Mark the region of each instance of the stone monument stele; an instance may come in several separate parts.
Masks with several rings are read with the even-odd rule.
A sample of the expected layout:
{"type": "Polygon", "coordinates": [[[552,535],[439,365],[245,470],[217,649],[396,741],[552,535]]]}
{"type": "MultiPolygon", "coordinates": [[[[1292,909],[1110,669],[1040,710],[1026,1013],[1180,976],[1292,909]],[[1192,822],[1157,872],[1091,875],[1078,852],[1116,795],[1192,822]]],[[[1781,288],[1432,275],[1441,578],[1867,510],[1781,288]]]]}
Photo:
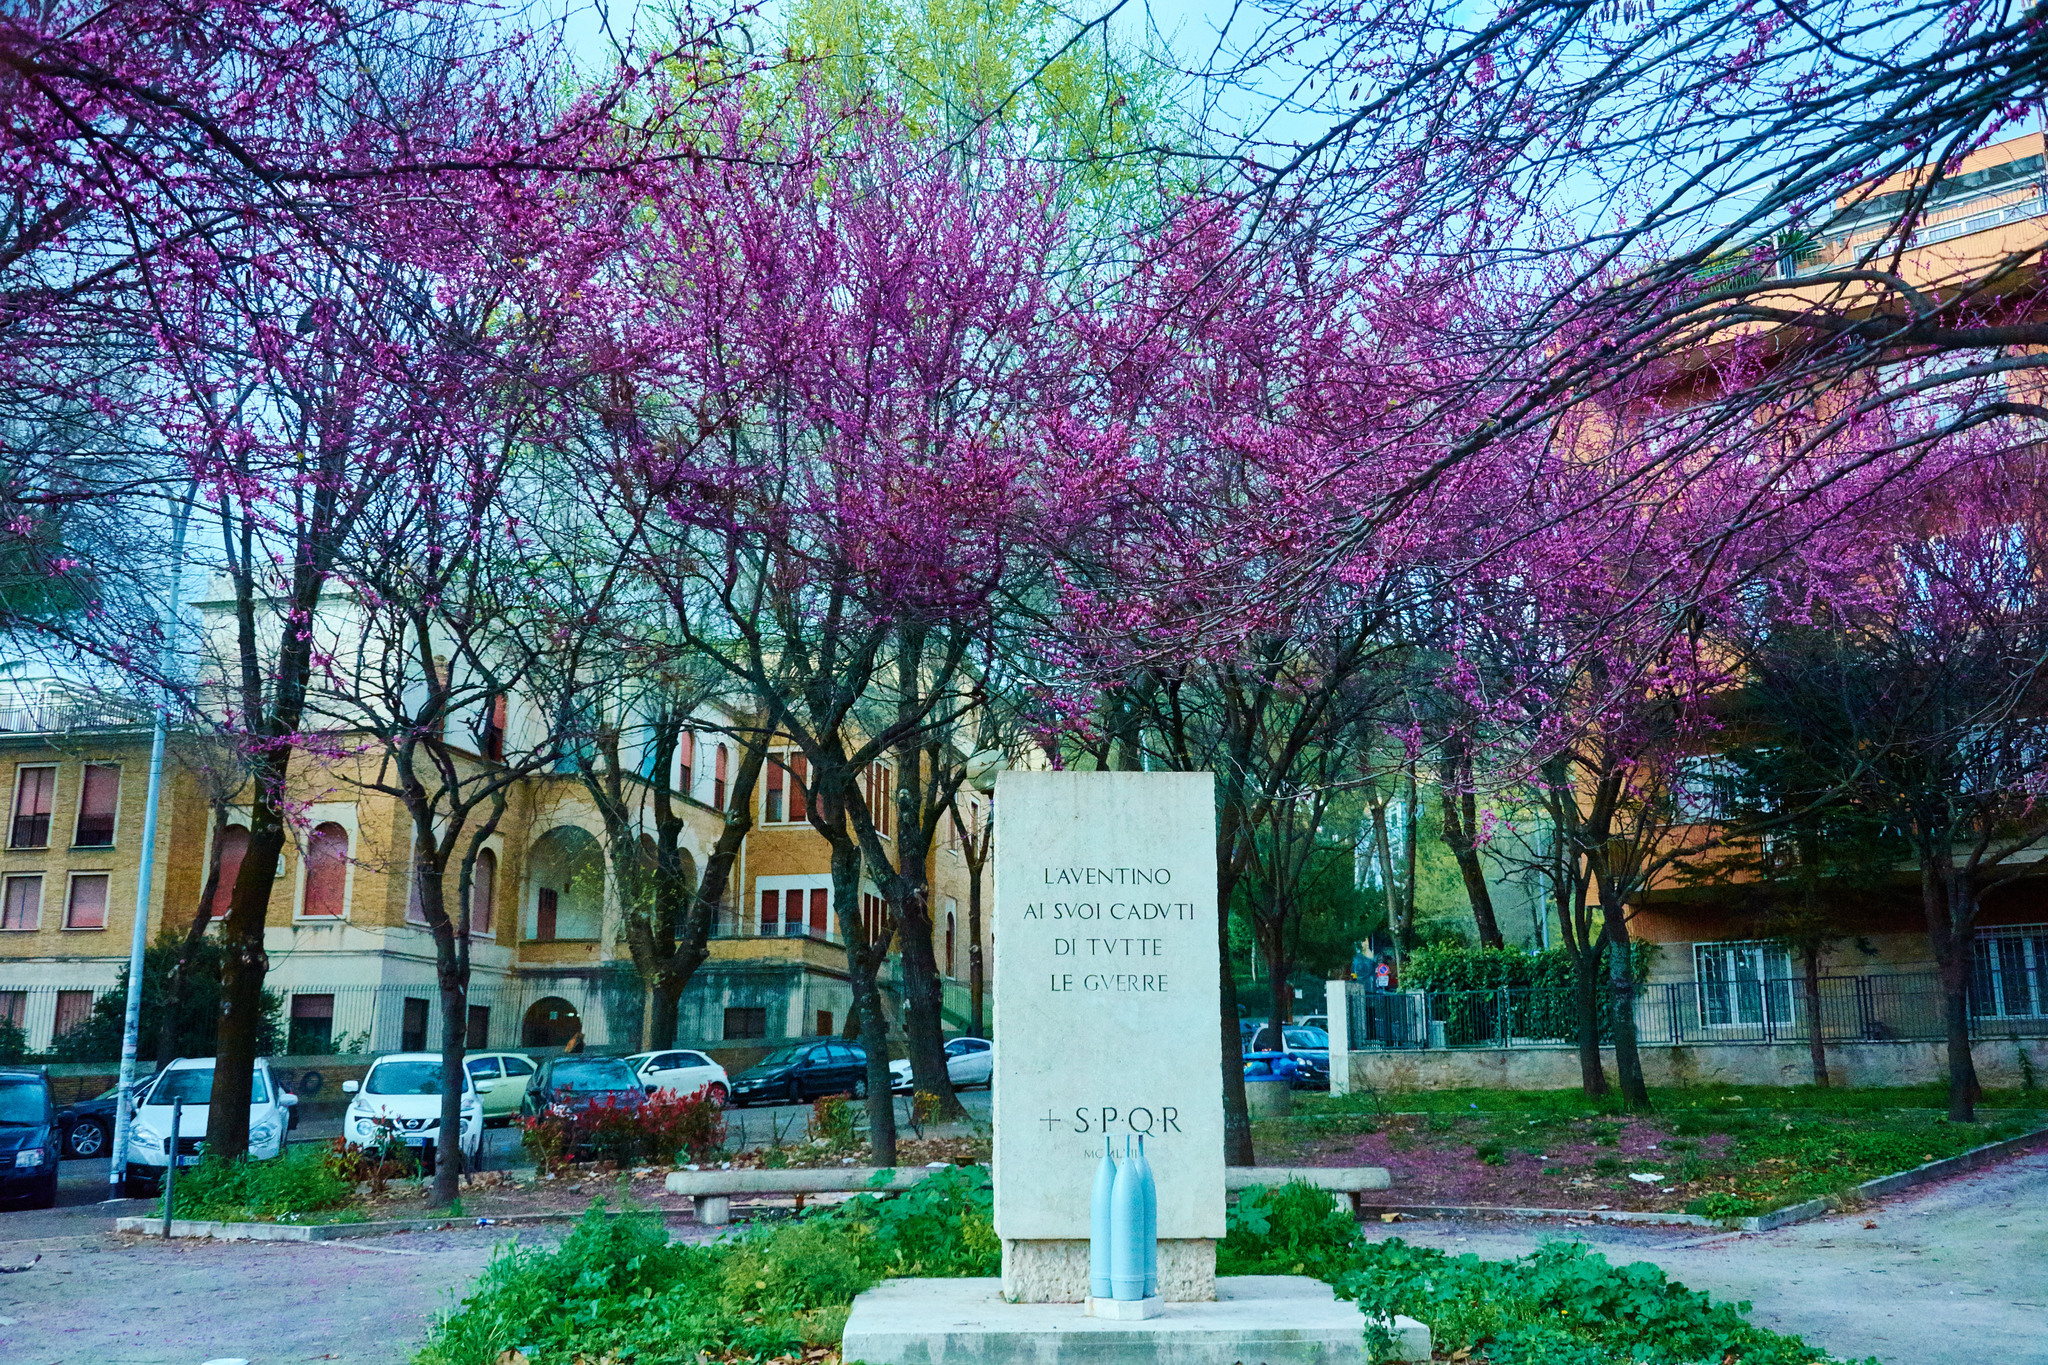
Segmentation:
{"type": "Polygon", "coordinates": [[[1002,1296],[1013,1303],[1082,1303],[1089,1298],[1089,1230],[1094,1179],[1107,1136],[1121,1153],[1126,1138],[1142,1134],[1157,1188],[1158,1294],[1169,1303],[1215,1300],[1215,1243],[1225,1232],[1219,958],[1214,782],[1212,773],[1009,771],[998,779],[994,904],[994,1222],[1002,1247],[1002,1296]]]}

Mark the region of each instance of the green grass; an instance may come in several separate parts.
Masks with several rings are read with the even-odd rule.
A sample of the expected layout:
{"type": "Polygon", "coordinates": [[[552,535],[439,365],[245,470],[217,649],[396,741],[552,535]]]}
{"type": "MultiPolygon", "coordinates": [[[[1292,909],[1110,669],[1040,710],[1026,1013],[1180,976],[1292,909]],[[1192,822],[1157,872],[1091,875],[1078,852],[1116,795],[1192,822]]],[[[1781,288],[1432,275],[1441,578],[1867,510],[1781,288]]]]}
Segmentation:
{"type": "Polygon", "coordinates": [[[267,1161],[206,1161],[178,1172],[173,1191],[176,1218],[227,1221],[284,1221],[309,1223],[359,1220],[364,1216],[356,1205],[355,1186],[330,1166],[325,1148],[316,1144],[291,1144],[280,1157],[267,1161]]]}
{"type": "MultiPolygon", "coordinates": [[[[1617,1094],[1592,1099],[1575,1090],[1541,1090],[1448,1089],[1425,1091],[1392,1091],[1342,1096],[1297,1096],[1300,1116],[1311,1120],[1322,1116],[1409,1113],[1444,1115],[1510,1111],[1524,1115],[1563,1118],[1626,1113],[1617,1094]]],[[[1917,1086],[1844,1088],[1715,1085],[1650,1089],[1653,1110],[1666,1115],[1688,1110],[1723,1111],[1740,1108],[1855,1114],[1897,1109],[1947,1110],[1947,1090],[1944,1082],[1917,1086]]],[[[1979,1109],[1992,1111],[2039,1111],[2048,1108],[2048,1091],[1986,1090],[1979,1109]]]]}

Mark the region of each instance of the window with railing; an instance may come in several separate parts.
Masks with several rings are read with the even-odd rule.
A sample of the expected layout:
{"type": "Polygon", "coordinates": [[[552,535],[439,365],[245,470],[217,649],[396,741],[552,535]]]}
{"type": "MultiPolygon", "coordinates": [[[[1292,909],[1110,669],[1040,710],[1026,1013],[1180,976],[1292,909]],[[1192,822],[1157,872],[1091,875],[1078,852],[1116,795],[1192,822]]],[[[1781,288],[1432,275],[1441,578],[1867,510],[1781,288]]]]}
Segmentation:
{"type": "Polygon", "coordinates": [[[2048,1016],[2048,924],[1981,930],[1975,945],[1975,968],[1972,996],[1973,1012],[1984,1018],[2033,1018],[2048,1016]]]}
{"type": "Polygon", "coordinates": [[[1793,1001],[1789,956],[1782,947],[1763,941],[1696,943],[1694,949],[1699,1024],[1705,1028],[1789,1023],[1792,1019],[1793,1001]]]}

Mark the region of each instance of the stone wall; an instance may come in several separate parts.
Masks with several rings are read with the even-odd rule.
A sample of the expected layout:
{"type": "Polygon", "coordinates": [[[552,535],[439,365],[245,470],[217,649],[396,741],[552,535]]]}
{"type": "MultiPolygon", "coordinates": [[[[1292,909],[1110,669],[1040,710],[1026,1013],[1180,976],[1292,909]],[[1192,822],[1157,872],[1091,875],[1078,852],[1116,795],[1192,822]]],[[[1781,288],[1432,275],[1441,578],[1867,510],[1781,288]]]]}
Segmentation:
{"type": "MultiPolygon", "coordinates": [[[[1332,1093],[1468,1088],[1561,1089],[1579,1085],[1578,1051],[1565,1047],[1526,1047],[1335,1052],[1332,1056],[1332,1093]]],[[[1793,1085],[1812,1083],[1808,1045],[1802,1043],[1645,1046],[1640,1050],[1647,1080],[1652,1087],[1700,1084],[1793,1085]]],[[[1946,1047],[1941,1042],[1831,1043],[1826,1050],[1831,1080],[1836,1085],[1873,1086],[1920,1084],[1946,1079],[1946,1047]]],[[[2026,1079],[2019,1059],[2024,1051],[2037,1082],[2048,1082],[2048,1038],[1979,1040],[1972,1051],[1982,1084],[1992,1088],[2018,1088],[2026,1079]]],[[[1612,1050],[1602,1055],[1609,1076],[1614,1075],[1612,1050]]]]}

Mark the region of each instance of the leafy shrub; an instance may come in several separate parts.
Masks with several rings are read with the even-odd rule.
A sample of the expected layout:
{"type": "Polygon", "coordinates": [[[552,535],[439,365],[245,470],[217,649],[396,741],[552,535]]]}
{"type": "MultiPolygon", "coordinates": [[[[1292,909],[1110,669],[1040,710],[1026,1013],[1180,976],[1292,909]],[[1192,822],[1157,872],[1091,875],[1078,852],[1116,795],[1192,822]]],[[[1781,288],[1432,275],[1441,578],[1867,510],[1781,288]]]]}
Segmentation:
{"type": "Polygon", "coordinates": [[[851,1146],[855,1142],[858,1113],[851,1099],[845,1095],[823,1095],[813,1102],[810,1123],[811,1136],[835,1147],[851,1146]]]}
{"type": "Polygon", "coordinates": [[[331,1158],[330,1151],[311,1144],[289,1145],[281,1156],[269,1161],[208,1159],[194,1167],[179,1170],[175,1185],[174,1217],[231,1221],[284,1221],[344,1209],[354,1203],[356,1184],[331,1158]]]}
{"type": "Polygon", "coordinates": [[[557,1105],[539,1114],[520,1118],[523,1145],[543,1171],[552,1171],[585,1155],[624,1166],[639,1162],[669,1164],[679,1157],[696,1162],[707,1159],[722,1149],[726,1133],[723,1108],[707,1089],[684,1097],[662,1090],[643,1100],[615,1100],[606,1095],[579,1110],[557,1105]]]}
{"type": "MultiPolygon", "coordinates": [[[[173,1048],[177,1056],[212,1056],[215,1050],[225,949],[218,938],[208,937],[191,946],[173,1016],[173,1048]]],[[[63,1061],[111,1061],[120,1058],[129,971],[123,965],[115,989],[99,997],[85,1019],[52,1042],[51,1055],[63,1061]]],[[[141,1006],[140,1034],[146,1048],[157,1035],[168,1000],[168,980],[180,952],[186,950],[181,932],[163,935],[146,950],[141,1006]]],[[[283,1037],[281,994],[265,989],[255,1045],[259,1055],[275,1054],[283,1037]]]]}
{"type": "Polygon", "coordinates": [[[25,1030],[11,1020],[0,1019],[0,1063],[14,1064],[22,1061],[28,1051],[28,1039],[25,1030]]]}
{"type": "Polygon", "coordinates": [[[803,1346],[837,1344],[852,1297],[887,1276],[993,1276],[1000,1262],[987,1170],[977,1167],[940,1172],[898,1197],[860,1196],[792,1221],[756,1225],[732,1239],[706,1245],[670,1245],[658,1218],[640,1213],[611,1218],[595,1208],[555,1250],[504,1248],[471,1294],[439,1323],[417,1358],[418,1365],[492,1365],[507,1349],[517,1349],[536,1365],[571,1365],[579,1359],[656,1362],[761,1358],[794,1353],[803,1346]]]}
{"type": "Polygon", "coordinates": [[[1307,1185],[1248,1191],[1229,1215],[1227,1236],[1218,1248],[1218,1273],[1309,1273],[1332,1283],[1340,1297],[1356,1299],[1371,1322],[1407,1314],[1431,1326],[1439,1352],[1481,1354],[1495,1365],[1672,1365],[1703,1361],[1738,1361],[1743,1365],[1812,1365],[1827,1358],[1796,1338],[1770,1333],[1744,1322],[1747,1304],[1719,1304],[1670,1280],[1655,1266],[1644,1263],[1618,1267],[1577,1245],[1551,1244],[1518,1261],[1492,1262],[1409,1245],[1397,1239],[1365,1242],[1352,1218],[1331,1195],[1307,1185]]]}
{"type": "Polygon", "coordinates": [[[1714,1219],[1732,1219],[1752,1216],[1761,1211],[1751,1199],[1723,1192],[1717,1192],[1689,1201],[1686,1208],[1687,1212],[1714,1219]]]}
{"type": "Polygon", "coordinates": [[[1474,1155],[1481,1163],[1495,1166],[1503,1166],[1509,1164],[1509,1157],[1504,1144],[1499,1141],[1487,1141],[1474,1147],[1474,1155]]]}

